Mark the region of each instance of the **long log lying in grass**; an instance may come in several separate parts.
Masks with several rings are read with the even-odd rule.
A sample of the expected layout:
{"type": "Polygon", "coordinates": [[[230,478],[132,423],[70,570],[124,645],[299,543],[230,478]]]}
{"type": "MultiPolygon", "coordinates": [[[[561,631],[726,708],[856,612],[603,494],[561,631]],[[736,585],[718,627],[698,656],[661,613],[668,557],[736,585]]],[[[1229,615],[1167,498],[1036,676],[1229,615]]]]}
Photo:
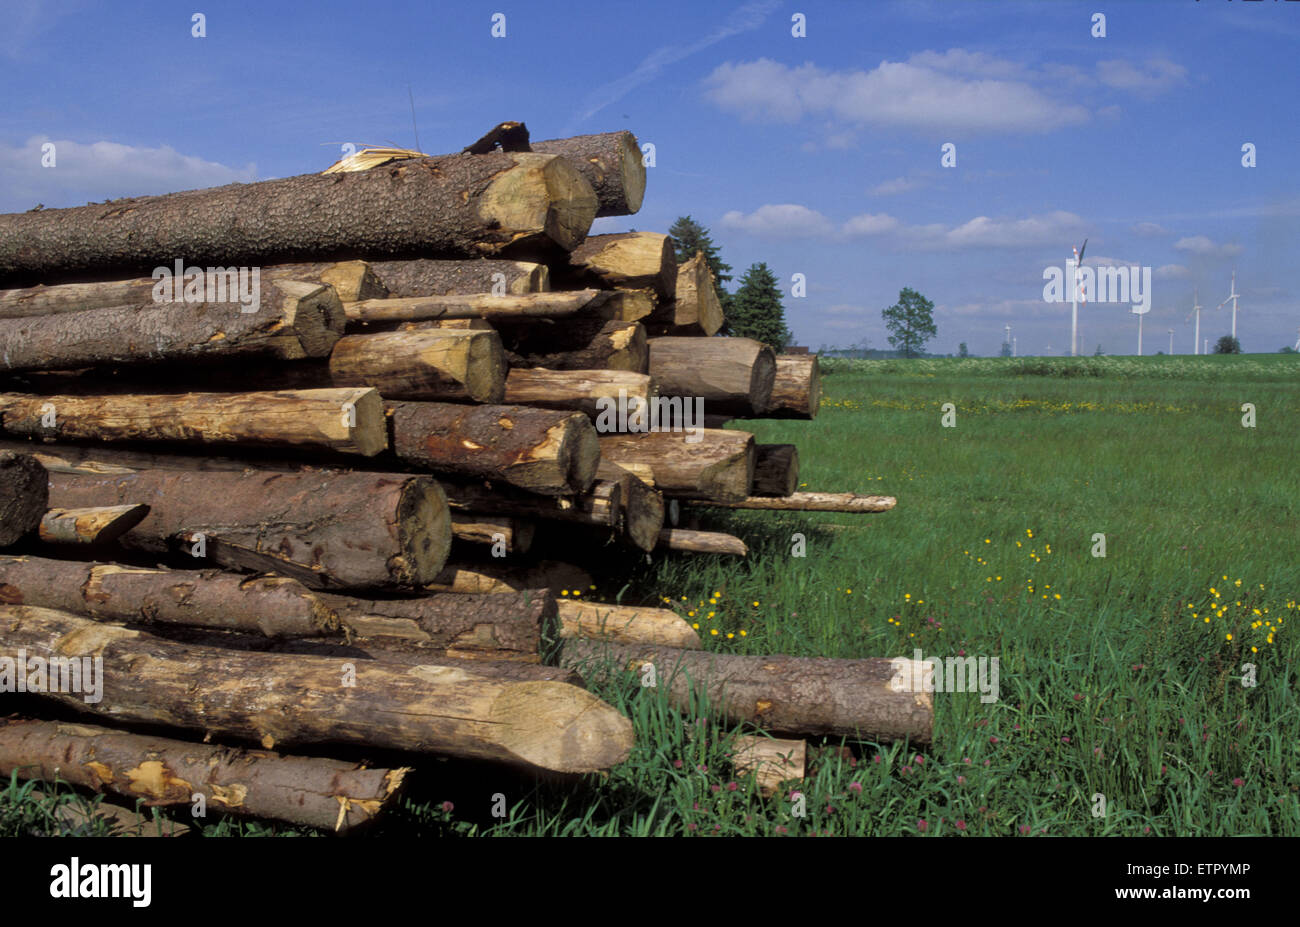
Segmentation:
{"type": "Polygon", "coordinates": [[[84,274],[126,271],[144,274],[180,255],[193,264],[247,265],[355,257],[452,256],[479,257],[572,249],[582,242],[599,207],[593,190],[566,158],[546,154],[496,152],[480,155],[463,154],[403,160],[372,171],[307,175],[86,206],[0,216],[0,282],[11,286],[84,274]]]}
{"type": "Polygon", "coordinates": [[[351,335],[340,340],[330,355],[329,372],[335,386],[372,386],[386,399],[425,400],[468,400],[476,402],[501,402],[504,396],[507,365],[499,336],[493,331],[431,329],[418,331],[351,335]]]}
{"type": "Polygon", "coordinates": [[[621,406],[630,410],[641,404],[647,404],[658,392],[649,375],[623,370],[550,370],[543,368],[515,368],[509,369],[506,382],[505,401],[511,404],[580,411],[594,419],[607,410],[617,411],[621,406]]]}
{"type": "Polygon", "coordinates": [[[344,318],[342,304],[331,287],[298,281],[263,281],[258,308],[246,313],[238,302],[146,302],[130,308],[93,310],[27,318],[0,319],[0,351],[5,369],[13,371],[74,369],[94,366],[231,357],[291,360],[328,355],[343,331],[344,318]]]}
{"type": "Polygon", "coordinates": [[[609,768],[627,758],[634,738],[629,719],[582,688],[555,682],[506,682],[472,672],[470,668],[429,665],[405,666],[370,659],[346,663],[334,657],[271,654],[183,645],[133,629],[96,622],[53,610],[9,605],[0,609],[4,648],[44,659],[94,657],[102,659],[101,700],[87,703],[81,693],[47,692],[42,697],[118,721],[159,724],[257,743],[266,749],[336,743],[500,761],[536,769],[581,773],[609,768]]]}
{"type": "Polygon", "coordinates": [[[143,624],[172,624],[259,633],[269,637],[305,637],[325,635],[339,630],[338,618],[325,602],[296,580],[278,576],[250,576],[211,570],[174,570],[19,556],[0,556],[0,601],[10,605],[27,605],[56,609],[99,620],[143,624]]]}
{"type": "Polygon", "coordinates": [[[472,294],[519,295],[549,291],[550,273],[545,264],[489,259],[463,260],[413,259],[404,261],[387,261],[373,262],[369,265],[389,296],[399,298],[472,294]]]}
{"type": "Polygon", "coordinates": [[[46,469],[38,459],[28,454],[13,450],[0,450],[0,547],[11,545],[37,528],[49,507],[49,495],[46,469]]]}
{"type": "Polygon", "coordinates": [[[448,563],[431,584],[424,587],[432,592],[449,592],[459,594],[504,594],[531,589],[546,589],[556,596],[576,590],[586,593],[595,588],[593,576],[580,566],[557,561],[543,560],[533,564],[522,565],[463,560],[448,563]]]}
{"type": "Polygon", "coordinates": [[[133,802],[142,798],[147,807],[173,808],[186,812],[200,794],[212,810],[235,815],[284,821],[343,834],[369,822],[396,803],[407,768],[373,768],[334,759],[282,755],[262,750],[247,750],[126,732],[89,724],[23,719],[0,720],[0,776],[63,782],[133,802]]]}
{"type": "Polygon", "coordinates": [[[923,687],[923,675],[932,672],[931,664],[906,658],[853,660],[772,655],[768,656],[731,655],[669,648],[568,639],[563,641],[561,665],[576,667],[589,680],[599,679],[609,667],[639,671],[645,663],[655,664],[659,689],[667,689],[673,704],[683,711],[691,708],[692,687],[706,695],[731,723],[753,723],[772,733],[840,736],[882,741],[907,738],[916,743],[930,743],[933,723],[932,697],[923,687]]]}
{"type": "Polygon", "coordinates": [[[501,480],[534,493],[560,495],[586,491],[595,479],[600,453],[597,433],[589,418],[581,413],[539,409],[516,405],[467,406],[441,403],[393,402],[387,404],[394,453],[408,463],[457,476],[501,480]]]}
{"type": "Polygon", "coordinates": [[[637,213],[642,204],[646,185],[646,168],[637,140],[630,132],[622,131],[532,142],[531,149],[535,152],[563,156],[580,171],[595,191],[599,204],[596,216],[622,216],[637,213]]]}
{"type": "Polygon", "coordinates": [[[887,511],[894,508],[897,501],[895,497],[876,495],[862,495],[851,493],[798,492],[786,497],[754,496],[735,502],[688,500],[688,504],[743,509],[795,511],[814,511],[848,513],[875,513],[887,511]]]}
{"type": "Polygon", "coordinates": [[[776,370],[771,399],[771,406],[763,413],[764,417],[810,419],[815,418],[819,410],[821,398],[821,387],[818,356],[814,354],[798,355],[777,355],[776,360],[776,370]]]}
{"type": "Polygon", "coordinates": [[[790,497],[797,491],[799,482],[799,466],[797,445],[792,444],[756,444],[756,457],[753,490],[754,495],[767,495],[783,497],[790,497]]]}
{"type": "Polygon", "coordinates": [[[653,472],[655,488],[670,496],[733,502],[748,498],[753,478],[755,455],[753,436],[746,432],[700,428],[696,433],[699,441],[686,440],[693,435],[663,431],[600,436],[602,458],[624,467],[647,467],[653,472]]]}
{"type": "Polygon", "coordinates": [[[687,649],[699,649],[701,645],[699,635],[687,621],[668,609],[634,606],[624,606],[562,598],[557,601],[561,638],[603,639],[619,643],[638,643],[662,645],[687,649]]]}
{"type": "Polygon", "coordinates": [[[497,516],[474,513],[452,513],[452,538],[463,543],[490,545],[498,556],[502,553],[513,556],[526,554],[531,548],[536,528],[534,522],[509,516],[497,516]]]}
{"type": "Polygon", "coordinates": [[[781,790],[783,783],[803,780],[806,774],[807,758],[807,744],[803,739],[793,740],[750,735],[738,735],[733,742],[733,766],[738,779],[754,774],[759,793],[765,797],[771,797],[781,790]]]}
{"type": "Polygon", "coordinates": [[[228,569],[279,572],[314,587],[363,588],[386,586],[418,586],[432,581],[444,565],[451,540],[449,508],[440,486],[430,478],[406,474],[321,472],[135,470],[124,473],[93,473],[94,465],[50,474],[50,500],[54,507],[82,507],[140,502],[150,506],[149,516],[119,540],[125,546],[153,552],[185,551],[228,569]]]}
{"type": "Polygon", "coordinates": [[[598,286],[609,288],[648,289],[664,300],[673,300],[677,290],[678,268],[672,241],[665,235],[646,232],[632,232],[590,236],[569,255],[567,264],[554,269],[555,276],[565,285],[598,286]]]}
{"type": "Polygon", "coordinates": [[[658,546],[667,549],[695,553],[705,553],[746,557],[749,551],[743,540],[729,534],[670,527],[660,530],[658,537],[658,546]]]}
{"type": "Polygon", "coordinates": [[[760,415],[769,407],[775,372],[775,356],[770,348],[752,339],[730,338],[672,337],[648,338],[649,362],[648,372],[664,396],[701,397],[707,414],[760,415]]]}
{"type": "Polygon", "coordinates": [[[142,504],[121,505],[83,508],[65,508],[49,510],[42,518],[37,532],[41,541],[48,544],[65,545],[90,545],[111,543],[135,526],[147,516],[150,507],[142,504]]]}
{"type": "Polygon", "coordinates": [[[657,334],[688,336],[696,335],[713,336],[723,327],[724,316],[714,277],[702,254],[698,253],[678,269],[672,297],[661,303],[651,320],[657,334]]]}
{"type": "Polygon", "coordinates": [[[554,370],[583,370],[602,369],[628,371],[643,374],[647,372],[648,352],[645,328],[640,323],[582,317],[565,320],[539,320],[529,323],[498,323],[497,329],[500,333],[510,365],[520,367],[542,367],[554,370]]]}
{"type": "Polygon", "coordinates": [[[232,393],[118,394],[82,396],[0,393],[0,429],[7,434],[76,441],[138,441],[203,445],[237,444],[246,446],[314,448],[371,457],[389,448],[383,403],[376,389],[355,387],[232,393]]]}

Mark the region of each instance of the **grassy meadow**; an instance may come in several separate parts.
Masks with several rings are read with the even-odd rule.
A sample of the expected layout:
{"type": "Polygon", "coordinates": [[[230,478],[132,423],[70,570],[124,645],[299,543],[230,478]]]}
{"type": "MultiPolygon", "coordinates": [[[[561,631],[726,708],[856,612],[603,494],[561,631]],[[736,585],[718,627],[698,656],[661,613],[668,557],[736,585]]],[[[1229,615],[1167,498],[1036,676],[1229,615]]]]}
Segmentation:
{"type": "MultiPolygon", "coordinates": [[[[707,647],[718,651],[856,657],[966,654],[1000,659],[1000,699],[984,704],[977,694],[937,694],[933,746],[819,744],[803,817],[793,816],[789,794],[765,801],[729,767],[730,728],[712,723],[709,705],[684,718],[633,677],[594,689],[633,718],[639,740],[631,759],[605,776],[544,784],[503,770],[427,762],[406,807],[375,833],[497,835],[1300,835],[1300,708],[1295,697],[1300,623],[1300,356],[825,361],[823,411],[814,422],[736,422],[763,442],[797,442],[807,488],[896,495],[894,511],[866,516],[712,511],[705,523],[743,536],[752,550],[747,560],[676,555],[605,572],[585,597],[671,605],[698,625],[707,647]],[[1254,404],[1255,428],[1242,427],[1243,403],[1254,404]],[[796,532],[806,539],[806,557],[791,556],[796,532]],[[489,812],[496,794],[505,795],[506,817],[489,812]],[[941,425],[945,402],[955,407],[955,427],[941,425]]],[[[0,791],[0,834],[29,832],[50,820],[50,804],[19,800],[12,782],[8,798],[0,791]]],[[[207,833],[284,833],[285,829],[209,818],[207,833]]]]}

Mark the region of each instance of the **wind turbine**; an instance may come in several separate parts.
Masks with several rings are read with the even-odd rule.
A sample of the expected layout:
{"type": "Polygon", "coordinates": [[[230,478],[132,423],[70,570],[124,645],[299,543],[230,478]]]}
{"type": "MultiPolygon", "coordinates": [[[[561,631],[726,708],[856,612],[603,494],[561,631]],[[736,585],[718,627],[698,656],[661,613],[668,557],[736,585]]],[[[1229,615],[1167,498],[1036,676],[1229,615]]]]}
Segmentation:
{"type": "Polygon", "coordinates": [[[1221,308],[1231,300],[1233,305],[1233,310],[1231,332],[1232,337],[1236,339],[1236,323],[1238,304],[1238,295],[1235,290],[1235,268],[1232,274],[1231,292],[1227,298],[1215,308],[1221,308]]]}
{"type": "Polygon", "coordinates": [[[1194,314],[1195,316],[1194,354],[1200,353],[1201,339],[1199,333],[1199,329],[1200,313],[1203,307],[1199,305],[1198,298],[1198,290],[1194,290],[1194,306],[1185,321],[1191,318],[1194,314]]]}
{"type": "MultiPolygon", "coordinates": [[[[1087,238],[1079,249],[1073,249],[1074,256],[1072,282],[1072,326],[1070,356],[1077,356],[1077,335],[1078,297],[1080,293],[1079,270],[1086,248],[1087,238]]],[[[1085,307],[1086,307],[1086,290],[1082,294],[1085,307]]]]}
{"type": "Polygon", "coordinates": [[[1170,340],[1169,347],[1169,354],[1173,355],[1174,351],[1174,347],[1173,343],[1174,339],[1174,329],[1169,329],[1168,332],[1170,340]]]}
{"type": "Polygon", "coordinates": [[[1131,311],[1139,316],[1138,345],[1138,357],[1142,356],[1142,329],[1143,315],[1150,310],[1149,302],[1147,308],[1143,309],[1139,309],[1132,306],[1131,311]]]}
{"type": "MultiPolygon", "coordinates": [[[[1299,351],[1300,351],[1300,338],[1298,338],[1294,350],[1299,351]]],[[[1300,329],[1297,329],[1298,333],[1300,333],[1300,329]]]]}

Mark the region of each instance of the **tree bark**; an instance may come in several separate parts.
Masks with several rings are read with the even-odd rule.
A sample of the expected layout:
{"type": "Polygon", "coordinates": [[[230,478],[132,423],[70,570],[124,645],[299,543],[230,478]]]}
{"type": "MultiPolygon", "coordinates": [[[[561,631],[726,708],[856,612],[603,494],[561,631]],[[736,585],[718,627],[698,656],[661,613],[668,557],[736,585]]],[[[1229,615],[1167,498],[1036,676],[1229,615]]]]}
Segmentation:
{"type": "Polygon", "coordinates": [[[12,286],[108,272],[149,274],[153,267],[181,255],[192,264],[246,265],[359,258],[398,258],[413,255],[479,257],[573,249],[583,241],[598,208],[594,191],[565,159],[551,155],[497,152],[483,155],[451,155],[405,160],[368,171],[306,175],[79,207],[0,216],[0,282],[12,286]]]}
{"type": "Polygon", "coordinates": [[[755,415],[763,413],[770,405],[775,369],[775,356],[770,348],[754,340],[741,338],[659,337],[649,339],[649,373],[664,396],[701,397],[707,414],[755,415]]]}
{"type": "Polygon", "coordinates": [[[799,467],[797,446],[793,444],[756,444],[756,457],[754,479],[752,494],[791,497],[797,492],[799,483],[799,467]]]}
{"type": "Polygon", "coordinates": [[[642,205],[646,184],[646,171],[641,150],[633,133],[624,131],[532,142],[531,151],[563,156],[579,170],[595,191],[599,205],[596,215],[600,217],[629,215],[637,213],[642,205]]]}
{"type": "Polygon", "coordinates": [[[664,528],[658,535],[659,546],[672,550],[695,553],[703,553],[742,556],[747,556],[748,550],[743,540],[729,534],[677,528],[664,528]]]}
{"type": "Polygon", "coordinates": [[[451,518],[453,539],[466,543],[488,545],[494,548],[499,544],[506,553],[513,556],[526,554],[531,548],[535,532],[534,522],[509,516],[497,516],[472,513],[454,513],[451,518]]]}
{"type": "Polygon", "coordinates": [[[678,269],[673,294],[662,303],[652,318],[658,333],[679,336],[713,336],[723,327],[724,316],[714,277],[702,254],[698,253],[678,269]]]}
{"type": "Polygon", "coordinates": [[[706,695],[712,707],[720,706],[730,723],[752,723],[769,732],[885,741],[909,738],[913,743],[926,744],[931,741],[933,718],[932,696],[921,687],[922,674],[933,672],[929,663],[904,658],[842,659],[796,657],[781,655],[730,655],[643,645],[621,645],[572,639],[564,641],[561,665],[576,667],[589,680],[600,679],[611,664],[639,672],[646,661],[655,664],[659,688],[669,690],[671,702],[681,710],[691,710],[692,687],[706,695]]]}
{"type": "Polygon", "coordinates": [[[775,375],[770,408],[765,411],[764,417],[783,418],[814,419],[819,409],[821,398],[821,388],[818,356],[814,354],[800,355],[777,355],[775,375]]]}
{"type": "Polygon", "coordinates": [[[515,367],[509,370],[506,382],[505,402],[513,404],[579,411],[594,419],[600,415],[602,406],[617,409],[621,400],[624,407],[630,407],[635,403],[648,403],[657,392],[650,377],[645,374],[619,370],[553,370],[515,367]]]}
{"type": "Polygon", "coordinates": [[[671,240],[667,235],[644,232],[634,232],[590,236],[568,256],[568,264],[552,270],[563,285],[599,286],[605,288],[650,289],[661,299],[670,301],[675,298],[678,276],[677,262],[671,240]]]}
{"type": "Polygon", "coordinates": [[[699,649],[701,645],[699,636],[684,619],[668,609],[612,605],[561,598],[558,603],[561,638],[603,639],[619,643],[662,645],[687,649],[699,649]]]}
{"type": "Polygon", "coordinates": [[[332,288],[295,281],[264,282],[259,307],[256,312],[242,312],[236,303],[151,303],[132,308],[95,310],[29,318],[0,319],[0,350],[6,370],[12,371],[59,369],[219,357],[255,357],[293,360],[328,355],[343,330],[343,310],[332,288]]]}
{"type": "Polygon", "coordinates": [[[653,471],[655,487],[666,495],[732,502],[748,498],[753,478],[755,454],[753,435],[740,431],[699,429],[699,441],[687,441],[692,435],[669,432],[649,432],[600,436],[601,456],[623,467],[647,466],[653,471]]]}
{"type": "Polygon", "coordinates": [[[490,259],[468,260],[413,259],[405,261],[389,261],[373,262],[370,266],[390,297],[403,298],[497,293],[497,286],[504,286],[504,295],[519,295],[549,291],[550,272],[545,264],[490,259]]]}
{"type": "Polygon", "coordinates": [[[52,544],[90,545],[111,543],[135,526],[147,516],[150,507],[142,504],[123,505],[100,507],[51,509],[42,518],[37,531],[41,542],[52,544]]]}
{"type": "Polygon", "coordinates": [[[630,753],[634,733],[628,719],[584,689],[553,682],[507,683],[460,667],[406,666],[368,659],[348,664],[338,658],[258,653],[180,645],[137,630],[87,620],[53,610],[11,605],[0,609],[5,647],[43,658],[96,656],[102,659],[102,700],[89,704],[81,693],[46,693],[43,697],[120,721],[159,724],[259,743],[265,749],[336,743],[500,761],[532,768],[574,773],[593,772],[621,763],[630,753]]]}
{"type": "Polygon", "coordinates": [[[407,768],[375,768],[333,759],[281,755],[263,750],[247,750],[119,731],[93,725],[25,719],[0,720],[0,776],[60,781],[132,802],[142,798],[147,807],[168,807],[187,812],[198,794],[212,810],[240,816],[278,820],[344,834],[366,824],[396,803],[407,768]]]}
{"type": "Polygon", "coordinates": [[[1,556],[0,561],[0,601],[8,605],[26,605],[57,609],[103,621],[118,621],[133,624],[174,624],[258,633],[270,637],[297,637],[327,635],[338,630],[338,619],[322,599],[295,580],[278,576],[250,576],[211,570],[176,570],[141,568],[109,563],[57,560],[24,556],[1,556]]]}
{"type": "Polygon", "coordinates": [[[888,511],[896,505],[896,497],[842,493],[798,492],[788,497],[776,497],[754,496],[737,502],[699,501],[690,504],[745,509],[800,511],[816,511],[850,513],[872,513],[888,511]]]}
{"type": "Polygon", "coordinates": [[[643,374],[647,372],[648,354],[645,329],[640,323],[579,317],[561,321],[539,320],[531,324],[497,323],[511,367],[542,367],[554,370],[583,370],[602,369],[628,371],[643,374]]]}
{"type": "Polygon", "coordinates": [[[502,564],[479,561],[460,561],[449,563],[433,582],[424,587],[430,591],[450,592],[457,594],[502,594],[535,588],[546,589],[556,596],[576,589],[585,593],[594,587],[592,575],[579,566],[556,561],[543,560],[531,565],[502,564]]]}
{"type": "Polygon", "coordinates": [[[592,311],[608,299],[600,290],[586,289],[577,291],[532,293],[497,296],[483,293],[373,299],[343,304],[350,332],[364,333],[407,322],[474,319],[496,322],[535,318],[566,318],[592,311]]]}
{"type": "Polygon", "coordinates": [[[48,508],[49,493],[46,468],[33,456],[11,450],[0,450],[0,548],[11,545],[38,528],[48,508]]]}
{"type": "Polygon", "coordinates": [[[335,386],[372,386],[386,399],[427,400],[468,400],[476,402],[500,403],[504,396],[507,365],[500,338],[492,331],[430,329],[412,332],[397,332],[347,336],[339,341],[330,356],[329,373],[335,386]]]}
{"type": "Polygon", "coordinates": [[[377,390],[366,388],[339,388],[237,393],[136,394],[33,396],[0,392],[0,429],[9,434],[77,441],[148,441],[200,445],[237,444],[247,446],[316,448],[371,457],[389,448],[383,403],[377,390]]]}
{"type": "Polygon", "coordinates": [[[734,741],[733,768],[738,779],[753,774],[761,796],[769,798],[781,791],[783,784],[791,781],[800,782],[806,777],[807,745],[803,739],[791,740],[749,735],[738,735],[734,741]]]}
{"type": "Polygon", "coordinates": [[[432,581],[444,565],[451,541],[450,514],[442,489],[430,478],[405,474],[337,472],[284,473],[249,469],[242,472],[214,471],[142,470],[125,473],[53,473],[50,477],[50,500],[54,507],[84,507],[141,502],[150,506],[150,515],[120,539],[125,546],[157,553],[170,551],[205,554],[211,562],[229,569],[278,572],[315,587],[364,588],[388,586],[418,586],[432,581]]]}

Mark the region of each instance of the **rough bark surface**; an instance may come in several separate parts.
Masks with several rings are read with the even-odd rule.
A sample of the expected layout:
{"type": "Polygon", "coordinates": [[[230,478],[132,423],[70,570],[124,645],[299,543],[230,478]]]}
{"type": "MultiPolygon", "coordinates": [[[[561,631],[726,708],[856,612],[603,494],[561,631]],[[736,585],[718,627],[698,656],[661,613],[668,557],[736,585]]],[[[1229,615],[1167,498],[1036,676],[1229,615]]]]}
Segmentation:
{"type": "Polygon", "coordinates": [[[389,261],[373,262],[370,266],[390,297],[404,298],[446,295],[488,294],[498,292],[498,286],[504,286],[504,294],[517,295],[549,291],[550,274],[546,265],[533,263],[490,259],[464,260],[413,259],[404,261],[389,261]]]}
{"type": "Polygon", "coordinates": [[[49,494],[46,468],[33,456],[11,450],[0,450],[0,547],[11,545],[37,528],[49,507],[49,494]]]}
{"type": "Polygon", "coordinates": [[[663,396],[703,397],[706,414],[747,416],[760,415],[770,406],[775,370],[775,356],[771,348],[751,339],[687,337],[669,336],[648,339],[649,372],[663,396]]]}
{"type": "Polygon", "coordinates": [[[563,156],[579,170],[595,191],[599,204],[597,217],[630,215],[638,212],[643,201],[646,184],[646,170],[641,150],[633,133],[624,131],[532,142],[531,151],[563,156]]]}
{"type": "Polygon", "coordinates": [[[811,419],[816,417],[821,402],[821,387],[818,356],[814,354],[800,355],[778,355],[771,400],[771,407],[764,413],[765,417],[811,419]]]}
{"type": "Polygon", "coordinates": [[[669,496],[726,501],[742,501],[749,496],[753,477],[755,456],[753,436],[745,432],[725,430],[699,429],[697,441],[687,441],[690,435],[664,431],[600,436],[602,458],[624,467],[646,466],[654,473],[654,487],[669,496]]]}

